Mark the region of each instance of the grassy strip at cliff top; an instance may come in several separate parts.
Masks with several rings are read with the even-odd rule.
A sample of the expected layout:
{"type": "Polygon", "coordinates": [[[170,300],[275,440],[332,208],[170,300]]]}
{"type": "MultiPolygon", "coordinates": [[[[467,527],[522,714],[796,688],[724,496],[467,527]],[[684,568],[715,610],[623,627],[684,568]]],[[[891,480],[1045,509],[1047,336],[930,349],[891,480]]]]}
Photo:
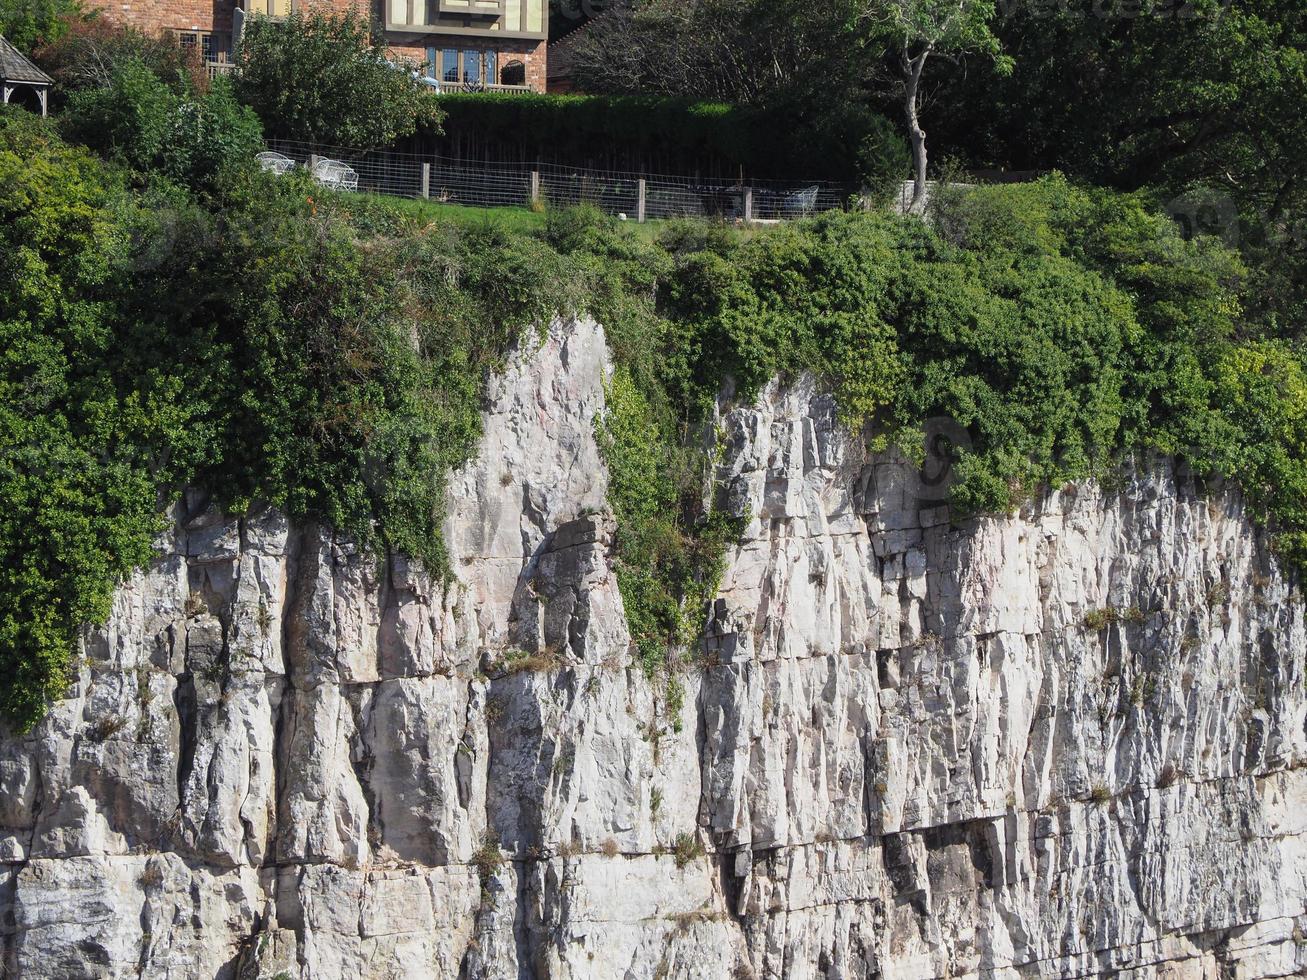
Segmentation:
{"type": "Polygon", "coordinates": [[[0,295],[0,502],[0,671],[0,711],[22,726],[34,722],[69,679],[81,624],[104,620],[116,581],[148,559],[161,508],[186,483],[206,484],[232,510],[260,499],[355,535],[375,551],[404,550],[443,570],[440,534],[446,474],[475,451],[485,380],[523,333],[558,312],[590,310],[606,325],[617,366],[598,435],[612,471],[611,503],[618,520],[617,573],[641,662],[655,670],[669,647],[693,641],[736,525],[703,509],[708,410],[727,374],[745,399],[769,378],[812,369],[835,387],[843,416],[877,444],[918,445],[922,420],[948,414],[970,433],[955,499],[961,511],[1004,511],[1044,486],[1103,472],[1126,450],[1181,452],[1198,466],[1237,476],[1277,528],[1283,553],[1300,562],[1307,554],[1307,398],[1302,353],[1275,342],[1241,340],[1240,264],[1216,243],[1183,242],[1146,201],[1049,182],[942,199],[935,227],[884,215],[835,215],[745,238],[713,225],[676,225],[651,244],[588,212],[553,213],[539,235],[434,222],[372,201],[326,195],[309,183],[240,173],[199,197],[158,180],[129,177],[58,141],[44,125],[0,113],[0,295]]]}

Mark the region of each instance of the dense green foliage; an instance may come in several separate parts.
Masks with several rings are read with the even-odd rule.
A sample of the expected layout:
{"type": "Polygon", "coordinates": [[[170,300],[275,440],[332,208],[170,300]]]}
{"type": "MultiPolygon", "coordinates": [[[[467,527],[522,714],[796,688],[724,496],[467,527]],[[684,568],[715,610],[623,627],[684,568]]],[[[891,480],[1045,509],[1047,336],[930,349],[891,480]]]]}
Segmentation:
{"type": "Polygon", "coordinates": [[[33,54],[35,62],[55,80],[55,96],[60,99],[75,91],[111,85],[118,70],[129,61],[140,62],[177,92],[189,89],[201,92],[207,90],[208,81],[199,49],[183,49],[172,35],[151,35],[135,28],[118,26],[104,17],[68,20],[64,31],[56,38],[41,45],[33,54]]]}
{"type": "Polygon", "coordinates": [[[1056,4],[1009,4],[995,28],[1004,48],[1015,60],[1015,71],[1002,78],[982,64],[956,68],[937,93],[936,145],[974,165],[1022,170],[1058,168],[1092,182],[1124,189],[1152,188],[1177,216],[1200,231],[1220,235],[1240,246],[1255,269],[1247,304],[1255,319],[1271,333],[1301,335],[1307,304],[1307,238],[1301,217],[1307,204],[1307,133],[1300,108],[1307,96],[1307,6],[1300,0],[1187,0],[1183,2],[1104,3],[1080,0],[1056,4]],[[1181,197],[1198,186],[1206,189],[1207,206],[1194,206],[1199,197],[1181,197]]]}
{"type": "Polygon", "coordinates": [[[973,448],[963,453],[954,500],[966,510],[1006,510],[1044,485],[1097,474],[1124,447],[1152,446],[1222,463],[1232,449],[1202,369],[1233,334],[1238,266],[1225,253],[1181,240],[1163,218],[1152,216],[1139,201],[1085,193],[1054,179],[1029,189],[984,191],[940,201],[939,234],[921,225],[881,216],[841,215],[780,230],[722,254],[700,251],[681,260],[681,283],[667,298],[677,315],[693,326],[683,390],[709,394],[722,374],[734,375],[746,396],[770,377],[811,369],[834,380],[846,420],[871,423],[881,441],[913,445],[915,428],[926,418],[949,417],[968,430],[973,448]]]}
{"type": "Polygon", "coordinates": [[[1238,476],[1255,501],[1262,503],[1279,522],[1277,548],[1291,566],[1307,570],[1307,366],[1301,353],[1296,353],[1281,341],[1270,340],[1227,348],[1214,371],[1217,394],[1226,422],[1234,432],[1234,458],[1225,471],[1238,476]]]}
{"type": "Polygon", "coordinates": [[[38,45],[58,40],[68,30],[68,20],[80,14],[80,5],[74,0],[0,0],[0,33],[21,51],[31,53],[38,45]]]}
{"type": "Polygon", "coordinates": [[[59,141],[45,124],[11,113],[0,115],[1,308],[0,547],[0,663],[8,679],[0,711],[26,725],[68,677],[80,624],[104,618],[115,581],[148,558],[160,508],[189,482],[210,487],[227,508],[272,502],[297,520],[329,522],[377,552],[398,548],[444,569],[439,530],[446,474],[475,450],[483,385],[504,355],[553,313],[587,309],[605,324],[616,365],[597,435],[611,472],[617,571],[639,662],[654,672],[696,635],[739,523],[714,510],[703,491],[717,448],[711,409],[728,376],[736,399],[748,399],[769,379],[811,370],[834,387],[844,420],[864,434],[868,448],[920,453],[923,421],[946,416],[961,430],[954,515],[1010,509],[1045,486],[1107,472],[1126,453],[1157,451],[1239,479],[1291,563],[1307,561],[1307,374],[1302,351],[1266,336],[1247,337],[1244,264],[1215,239],[1185,240],[1147,197],[1081,189],[1064,180],[939,194],[932,224],[880,214],[837,214],[748,236],[706,223],[673,226],[653,245],[593,211],[550,212],[539,235],[453,226],[366,197],[330,195],[307,181],[222,168],[188,187],[167,179],[167,157],[128,149],[150,128],[148,113],[123,125],[131,140],[101,142],[107,154],[150,172],[127,174],[59,141]]]}
{"type": "Polygon", "coordinates": [[[6,678],[0,711],[21,725],[32,723],[67,680],[81,623],[103,620],[117,579],[148,559],[161,508],[186,483],[205,484],[227,508],[269,501],[301,520],[327,521],[376,549],[394,548],[417,555],[438,571],[445,561],[439,535],[446,472],[476,445],[482,381],[526,326],[570,306],[560,257],[541,243],[486,231],[457,234],[351,214],[308,182],[237,170],[223,175],[203,200],[157,179],[137,194],[85,150],[70,148],[24,112],[0,113],[0,310],[0,388],[0,554],[0,666],[6,678]],[[386,234],[360,236],[356,221],[386,234]]]}
{"type": "Polygon", "coordinates": [[[865,182],[879,189],[906,176],[909,156],[904,140],[884,117],[867,109],[832,102],[820,113],[805,107],[732,105],[720,102],[691,101],[683,97],[630,96],[534,95],[493,93],[440,95],[439,102],[445,113],[443,147],[460,153],[475,147],[498,158],[584,163],[602,157],[603,165],[621,169],[632,166],[652,167],[679,174],[716,168],[733,175],[741,168],[748,176],[819,178],[865,182]]]}
{"type": "Polygon", "coordinates": [[[1224,177],[1227,189],[1252,180],[1270,201],[1301,170],[1305,135],[1296,107],[1307,92],[1304,59],[1307,43],[1307,10],[1299,0],[1195,0],[1191,3],[1091,4],[1086,1],[1048,5],[1012,4],[996,25],[1000,39],[1017,66],[1009,76],[992,75],[980,65],[980,77],[957,78],[945,94],[947,135],[958,151],[969,151],[977,161],[1019,167],[1060,166],[1097,182],[1128,187],[1163,184],[1181,187],[1191,180],[1224,177]]]}
{"type": "Polygon", "coordinates": [[[204,437],[169,438],[188,429],[190,421],[176,383],[143,347],[123,341],[135,328],[118,304],[130,281],[126,271],[127,233],[139,218],[117,183],[86,151],[69,149],[14,113],[5,113],[0,138],[0,368],[0,655],[5,680],[0,706],[7,717],[29,724],[62,689],[80,625],[106,616],[116,580],[149,557],[151,533],[157,525],[156,485],[168,483],[204,437]]]}
{"type": "Polygon", "coordinates": [[[255,109],[270,137],[363,149],[385,146],[414,132],[416,126],[438,127],[439,115],[430,92],[407,71],[388,62],[385,40],[372,37],[367,21],[352,12],[338,17],[317,12],[306,15],[294,11],[287,19],[252,18],[245,30],[240,47],[236,91],[241,101],[255,109]]]}
{"type": "Polygon", "coordinates": [[[155,171],[175,181],[197,188],[211,187],[227,168],[249,163],[263,145],[261,127],[252,110],[235,102],[226,79],[217,79],[206,94],[195,93],[184,84],[179,95],[142,62],[131,57],[116,66],[106,86],[75,91],[61,120],[72,138],[132,168],[143,171],[155,171]]]}

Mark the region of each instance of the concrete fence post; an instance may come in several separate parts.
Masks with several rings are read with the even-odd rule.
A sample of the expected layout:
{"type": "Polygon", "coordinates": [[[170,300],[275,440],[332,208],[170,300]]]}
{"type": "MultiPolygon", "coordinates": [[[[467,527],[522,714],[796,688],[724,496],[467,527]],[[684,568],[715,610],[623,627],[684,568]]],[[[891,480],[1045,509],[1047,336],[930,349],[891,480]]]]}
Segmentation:
{"type": "Polygon", "coordinates": [[[422,164],[421,179],[421,195],[423,199],[429,199],[430,195],[430,163],[425,162],[422,164]]]}
{"type": "Polygon", "coordinates": [[[639,178],[637,186],[637,219],[638,223],[645,223],[647,214],[647,181],[643,178],[639,178]]]}
{"type": "Polygon", "coordinates": [[[530,177],[530,204],[537,205],[540,201],[541,186],[540,185],[540,173],[537,171],[532,171],[530,177]]]}
{"type": "Polygon", "coordinates": [[[752,222],[754,215],[754,191],[752,187],[746,187],[743,193],[743,220],[746,222],[752,222]]]}

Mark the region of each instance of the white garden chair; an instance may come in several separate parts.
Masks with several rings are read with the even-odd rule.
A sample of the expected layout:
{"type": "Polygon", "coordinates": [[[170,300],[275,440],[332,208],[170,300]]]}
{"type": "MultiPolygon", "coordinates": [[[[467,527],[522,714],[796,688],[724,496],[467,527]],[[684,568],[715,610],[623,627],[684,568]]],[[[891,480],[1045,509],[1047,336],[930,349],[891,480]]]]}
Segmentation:
{"type": "Polygon", "coordinates": [[[290,171],[295,165],[295,161],[285,155],[272,151],[266,151],[256,154],[255,160],[264,171],[276,174],[284,174],[290,171]]]}
{"type": "Polygon", "coordinates": [[[820,186],[814,185],[786,194],[782,200],[782,212],[788,217],[805,217],[815,212],[817,206],[820,186]]]}
{"type": "Polygon", "coordinates": [[[358,187],[358,173],[343,162],[326,158],[322,158],[315,163],[312,169],[312,177],[324,186],[336,190],[356,191],[358,187]]]}

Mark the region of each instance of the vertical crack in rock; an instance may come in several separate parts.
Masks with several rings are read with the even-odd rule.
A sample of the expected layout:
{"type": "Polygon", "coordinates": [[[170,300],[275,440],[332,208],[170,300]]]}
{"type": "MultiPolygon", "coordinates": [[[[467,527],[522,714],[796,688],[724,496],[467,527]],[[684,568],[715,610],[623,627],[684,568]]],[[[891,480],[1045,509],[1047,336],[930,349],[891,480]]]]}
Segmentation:
{"type": "Polygon", "coordinates": [[[28,862],[19,861],[0,869],[0,929],[0,963],[6,976],[17,976],[17,924],[15,918],[15,903],[18,878],[28,862]]]}
{"type": "Polygon", "coordinates": [[[197,697],[192,672],[189,668],[178,677],[174,694],[174,703],[180,730],[181,741],[175,782],[179,800],[184,799],[187,784],[192,776],[198,739],[198,716],[197,697]]]}
{"type": "MultiPolygon", "coordinates": [[[[283,865],[280,850],[286,813],[282,805],[288,790],[287,763],[290,717],[288,703],[293,695],[294,666],[291,650],[298,637],[302,622],[298,615],[302,600],[301,577],[307,566],[300,558],[307,552],[306,542],[316,535],[316,529],[310,526],[290,533],[287,538],[284,573],[285,589],[281,604],[278,652],[280,656],[280,677],[269,692],[272,702],[271,782],[275,791],[260,869],[260,883],[271,910],[271,918],[281,928],[292,928],[296,961],[302,964],[305,936],[302,918],[296,917],[293,923],[282,922],[282,905],[291,906],[296,900],[295,896],[282,894],[296,885],[292,868],[283,865]]],[[[252,980],[259,976],[259,959],[269,937],[257,929],[246,949],[244,960],[252,980]]],[[[270,923],[264,919],[260,924],[266,927],[270,923]]]]}

